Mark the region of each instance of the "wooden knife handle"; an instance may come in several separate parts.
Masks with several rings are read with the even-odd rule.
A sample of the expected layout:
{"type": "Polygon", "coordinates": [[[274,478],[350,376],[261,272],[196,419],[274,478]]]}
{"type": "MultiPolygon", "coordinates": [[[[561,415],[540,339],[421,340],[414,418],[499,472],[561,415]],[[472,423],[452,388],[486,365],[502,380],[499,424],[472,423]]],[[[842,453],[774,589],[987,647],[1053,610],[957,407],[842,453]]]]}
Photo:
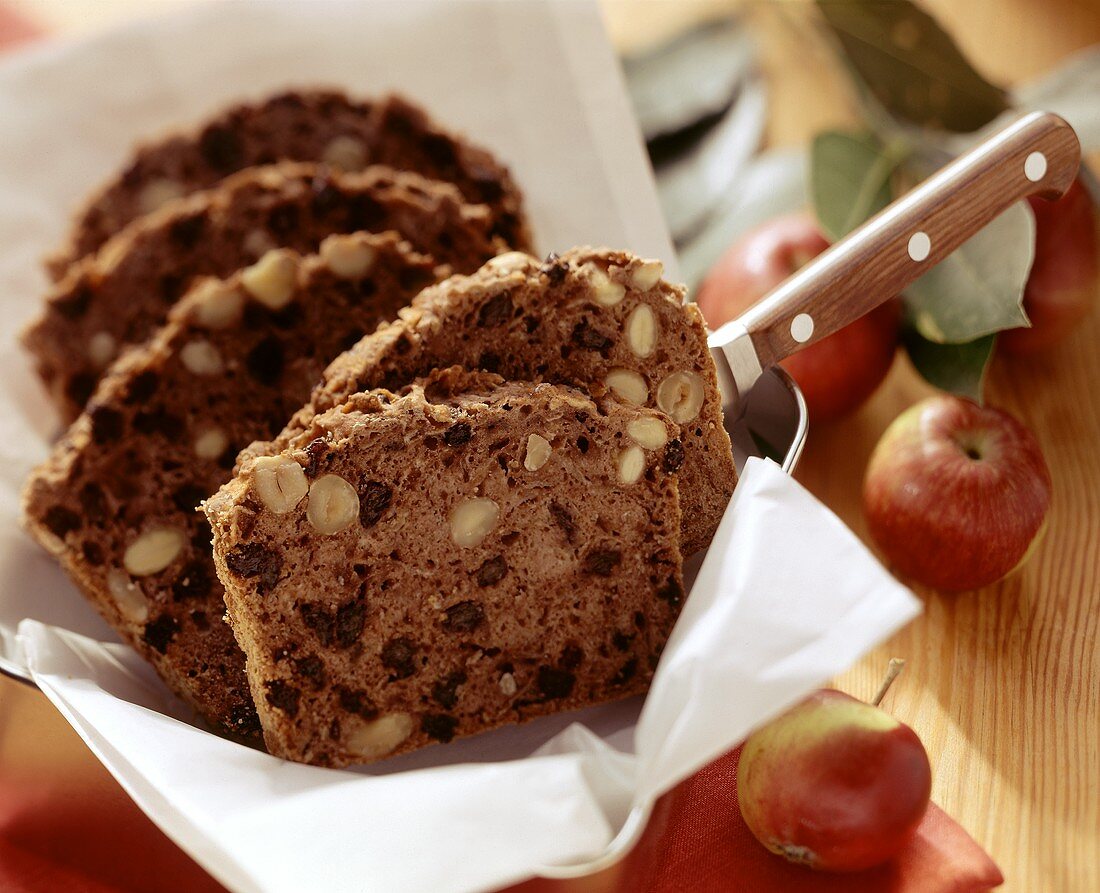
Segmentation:
{"type": "Polygon", "coordinates": [[[1076,177],[1080,160],[1080,144],[1070,125],[1052,113],[1035,112],[1025,116],[967,152],[825,251],[735,320],[748,333],[762,368],[767,368],[795,352],[835,332],[897,294],[1014,203],[1034,193],[1050,200],[1062,196],[1076,177]]]}

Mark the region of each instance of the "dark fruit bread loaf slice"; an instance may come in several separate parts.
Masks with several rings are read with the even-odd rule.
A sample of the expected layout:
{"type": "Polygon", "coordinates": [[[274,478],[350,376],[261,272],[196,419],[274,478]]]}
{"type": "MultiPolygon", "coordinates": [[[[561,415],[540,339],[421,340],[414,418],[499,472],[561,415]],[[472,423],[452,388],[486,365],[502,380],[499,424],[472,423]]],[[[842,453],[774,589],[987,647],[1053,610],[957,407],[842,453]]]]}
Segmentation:
{"type": "Polygon", "coordinates": [[[682,434],[663,412],[611,402],[602,409],[579,391],[561,386],[512,382],[455,368],[412,385],[400,396],[382,390],[358,395],[312,420],[293,450],[251,460],[205,506],[214,534],[214,553],[235,635],[246,653],[248,675],[270,753],[330,767],[368,761],[546,714],[644,692],[683,600],[676,473],[665,471],[664,445],[682,434]]]}
{"type": "Polygon", "coordinates": [[[339,91],[310,90],[281,93],[258,103],[233,105],[191,132],[173,134],[140,147],[125,170],[102,186],[79,213],[67,245],[48,263],[54,279],[61,279],[68,264],[95,250],[133,220],[176,198],[213,186],[225,177],[244,168],[286,160],[319,162],[350,172],[374,163],[417,172],[428,178],[454,183],[469,202],[488,205],[492,213],[492,230],[508,244],[520,248],[530,247],[520,191],[505,168],[488,152],[440,128],[422,109],[399,97],[390,96],[375,102],[351,99],[339,91]]]}
{"type": "Polygon", "coordinates": [[[342,404],[352,393],[382,387],[395,391],[433,369],[454,365],[500,373],[505,379],[544,381],[577,386],[604,404],[613,396],[628,403],[660,408],[682,427],[682,435],[664,447],[663,462],[667,471],[679,470],[679,488],[683,519],[682,551],[686,556],[708,545],[737,482],[730,442],[724,427],[715,369],[708,347],[706,327],[695,305],[685,304],[683,289],[663,282],[661,263],[606,249],[577,248],[541,262],[517,252],[498,256],[473,276],[457,276],[424,291],[398,321],[383,328],[334,361],[308,403],[273,444],[255,444],[244,456],[282,450],[307,425],[314,414],[342,404]]]}
{"type": "Polygon", "coordinates": [[[227,281],[207,280],[177,304],[154,338],[117,361],[102,380],[89,407],[30,478],[24,494],[25,519],[32,533],[54,556],[103,616],[154,665],[169,685],[201,711],[216,728],[242,736],[258,733],[258,725],[244,675],[244,658],[224,621],[224,596],[211,559],[210,530],[197,505],[230,478],[236,451],[255,438],[273,436],[305,399],[329,360],[381,321],[389,319],[435,276],[432,263],[392,234],[357,234],[325,239],[319,255],[303,259],[287,249],[274,250],[227,281]]]}
{"type": "Polygon", "coordinates": [[[35,357],[37,368],[67,421],[82,409],[100,375],[122,346],[143,342],[164,319],[170,307],[198,275],[228,276],[275,246],[313,252],[324,237],[334,233],[395,230],[419,250],[460,272],[475,270],[498,251],[501,242],[491,234],[491,221],[486,206],[466,204],[454,187],[380,166],[349,175],[311,164],[285,162],[271,167],[250,169],[227,179],[219,188],[179,200],[136,222],[109,241],[97,254],[76,264],[48,296],[44,314],[24,334],[24,343],[35,357]]]}

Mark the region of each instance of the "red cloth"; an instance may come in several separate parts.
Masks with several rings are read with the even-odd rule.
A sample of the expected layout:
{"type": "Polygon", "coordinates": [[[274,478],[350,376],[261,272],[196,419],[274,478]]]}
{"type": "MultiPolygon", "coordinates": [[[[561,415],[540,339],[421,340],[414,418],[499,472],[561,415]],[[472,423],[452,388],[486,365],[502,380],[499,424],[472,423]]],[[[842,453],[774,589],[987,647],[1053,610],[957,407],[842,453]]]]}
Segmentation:
{"type": "Polygon", "coordinates": [[[999,885],[1004,879],[994,863],[964,830],[933,804],[913,840],[896,860],[881,867],[856,874],[832,875],[809,871],[772,854],[756,841],[741,817],[736,792],[738,751],[708,766],[673,792],[671,829],[659,843],[658,869],[650,888],[654,891],[742,891],[746,893],[921,893],[976,893],[999,885]]]}
{"type": "MultiPolygon", "coordinates": [[[[662,799],[638,847],[622,863],[592,878],[571,882],[532,881],[513,888],[512,893],[588,893],[607,890],[635,893],[871,893],[980,893],[1004,882],[999,869],[966,832],[938,808],[932,805],[914,840],[894,863],[857,875],[823,875],[790,865],[760,847],[743,823],[736,801],[736,752],[714,762],[662,799]]],[[[162,893],[210,893],[223,889],[150,823],[119,789],[82,798],[79,791],[55,787],[48,778],[32,786],[6,778],[0,770],[0,889],[13,893],[133,893],[156,890],[162,893]]],[[[0,5],[0,48],[39,36],[40,30],[0,5]]]]}
{"type": "Polygon", "coordinates": [[[539,880],[512,889],[511,893],[568,893],[607,890],[628,893],[980,893],[1004,883],[1002,874],[990,858],[964,830],[933,803],[912,841],[894,861],[859,874],[826,874],[795,866],[769,852],[753,837],[741,817],[735,789],[739,749],[714,762],[662,798],[640,843],[626,860],[583,887],[566,887],[539,880]]]}
{"type": "Polygon", "coordinates": [[[0,49],[11,47],[31,40],[35,38],[43,36],[43,31],[35,24],[21,14],[0,4],[0,49]]]}
{"type": "MultiPolygon", "coordinates": [[[[736,796],[737,751],[703,769],[660,801],[639,845],[623,862],[591,878],[571,882],[531,881],[511,889],[511,893],[594,893],[599,890],[626,893],[954,893],[980,893],[1004,881],[997,867],[965,831],[933,804],[910,846],[892,863],[860,874],[828,875],[791,865],[762,848],[742,822],[736,796]]],[[[0,766],[0,890],[33,893],[213,893],[222,889],[153,825],[116,786],[91,785],[70,774],[36,780],[8,776],[0,766]]]]}

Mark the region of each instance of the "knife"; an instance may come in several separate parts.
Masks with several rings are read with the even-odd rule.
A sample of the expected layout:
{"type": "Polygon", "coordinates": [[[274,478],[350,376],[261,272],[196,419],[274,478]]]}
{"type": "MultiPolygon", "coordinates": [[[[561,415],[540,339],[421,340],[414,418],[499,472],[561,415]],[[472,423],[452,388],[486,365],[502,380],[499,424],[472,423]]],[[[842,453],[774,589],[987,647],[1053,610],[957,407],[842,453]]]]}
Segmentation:
{"type": "Polygon", "coordinates": [[[743,416],[747,394],[766,369],[844,327],[896,295],[1013,204],[1033,194],[1051,200],[1062,196],[1077,176],[1082,149],[1070,124],[1051,112],[1034,112],[1023,116],[959,157],[815,258],[739,316],[711,333],[709,343],[718,371],[727,430],[743,416]]]}

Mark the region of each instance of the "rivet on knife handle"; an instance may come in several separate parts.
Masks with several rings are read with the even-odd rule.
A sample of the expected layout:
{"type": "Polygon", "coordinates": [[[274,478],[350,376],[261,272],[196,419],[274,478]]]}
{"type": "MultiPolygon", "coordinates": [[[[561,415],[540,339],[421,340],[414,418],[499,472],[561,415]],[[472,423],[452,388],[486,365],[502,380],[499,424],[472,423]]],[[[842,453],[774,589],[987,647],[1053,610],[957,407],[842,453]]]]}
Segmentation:
{"type": "Polygon", "coordinates": [[[1080,144],[1070,125],[1053,113],[1030,113],[964,154],[831,247],[737,318],[711,335],[711,347],[723,347],[742,394],[748,378],[810,344],[837,331],[894,296],[1017,201],[1034,194],[1049,198],[1061,197],[1076,177],[1080,160],[1080,144]],[[750,343],[755,357],[746,356],[750,343]]]}

